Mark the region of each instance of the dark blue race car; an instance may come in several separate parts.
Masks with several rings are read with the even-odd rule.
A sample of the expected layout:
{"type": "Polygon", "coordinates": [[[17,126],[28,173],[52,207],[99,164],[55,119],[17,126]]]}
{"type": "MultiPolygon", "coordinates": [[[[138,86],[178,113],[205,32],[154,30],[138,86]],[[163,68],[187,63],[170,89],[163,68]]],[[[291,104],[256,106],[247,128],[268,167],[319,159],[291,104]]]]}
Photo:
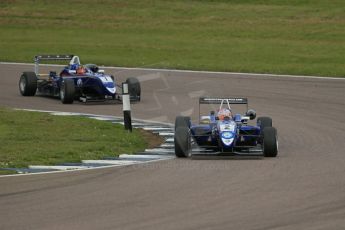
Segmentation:
{"type": "MultiPolygon", "coordinates": [[[[35,68],[34,72],[23,72],[19,81],[19,87],[20,93],[24,96],[33,96],[37,93],[43,95],[59,97],[64,104],[71,104],[75,100],[79,100],[83,102],[92,101],[117,100],[121,100],[121,96],[117,92],[121,85],[117,85],[113,76],[104,74],[104,70],[100,70],[97,65],[91,64],[81,65],[79,57],[72,55],[39,55],[35,57],[35,68]],[[41,60],[59,61],[68,59],[69,63],[59,74],[52,70],[47,74],[43,74],[39,73],[39,65],[41,60]]],[[[141,101],[141,88],[140,83],[137,78],[131,77],[126,80],[131,100],[134,101],[141,101]]]]}
{"type": "Polygon", "coordinates": [[[248,122],[256,118],[256,112],[253,110],[248,110],[248,102],[247,98],[211,98],[203,97],[199,99],[199,115],[200,119],[198,124],[192,124],[190,117],[180,116],[176,117],[175,124],[175,134],[174,139],[175,151],[176,157],[182,157],[212,155],[236,155],[255,156],[276,157],[278,152],[278,147],[277,130],[272,125],[272,119],[269,117],[261,117],[257,118],[256,125],[249,125],[248,122]],[[219,106],[216,112],[212,110],[207,116],[200,116],[200,104],[218,104],[219,106]],[[245,104],[247,108],[245,115],[238,114],[233,114],[231,104],[245,104]]]}

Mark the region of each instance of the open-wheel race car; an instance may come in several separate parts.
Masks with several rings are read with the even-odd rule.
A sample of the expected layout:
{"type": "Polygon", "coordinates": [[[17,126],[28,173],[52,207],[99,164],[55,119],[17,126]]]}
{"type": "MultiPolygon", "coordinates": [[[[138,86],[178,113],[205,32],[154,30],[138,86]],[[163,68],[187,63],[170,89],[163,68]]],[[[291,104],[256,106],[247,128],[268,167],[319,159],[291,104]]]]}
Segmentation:
{"type": "Polygon", "coordinates": [[[175,124],[175,134],[174,139],[175,153],[177,157],[204,156],[214,155],[237,156],[253,156],[276,157],[278,152],[278,145],[277,132],[276,128],[272,127],[272,119],[269,117],[259,117],[256,121],[256,125],[249,125],[248,122],[256,118],[256,113],[253,109],[248,109],[248,102],[247,98],[219,98],[201,97],[199,100],[199,115],[200,119],[198,124],[191,124],[191,117],[180,116],[176,117],[175,124]],[[206,116],[200,116],[200,104],[215,104],[220,105],[216,111],[210,111],[206,116]],[[244,115],[237,113],[233,113],[231,106],[234,104],[242,104],[246,105],[246,111],[244,115]]]}
{"type": "MultiPolygon", "coordinates": [[[[41,95],[59,97],[64,104],[70,104],[74,102],[74,100],[79,100],[83,102],[94,101],[117,100],[121,100],[121,94],[118,93],[118,89],[123,86],[117,84],[113,76],[105,74],[96,64],[88,64],[82,65],[78,56],[72,55],[37,55],[35,58],[35,67],[34,72],[23,72],[19,81],[19,90],[22,96],[33,96],[37,93],[41,95]],[[64,67],[60,73],[56,73],[55,71],[51,71],[47,74],[39,73],[39,65],[42,60],[57,61],[69,61],[68,65],[64,67]]],[[[137,78],[131,77],[126,80],[131,101],[141,101],[141,85],[137,78]]]]}

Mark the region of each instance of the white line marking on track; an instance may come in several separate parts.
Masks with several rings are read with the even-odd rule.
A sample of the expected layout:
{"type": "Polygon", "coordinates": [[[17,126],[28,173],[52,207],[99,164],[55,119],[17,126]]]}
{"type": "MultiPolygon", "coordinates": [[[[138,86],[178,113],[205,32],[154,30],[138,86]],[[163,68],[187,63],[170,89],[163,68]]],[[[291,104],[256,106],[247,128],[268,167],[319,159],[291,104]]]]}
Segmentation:
{"type": "Polygon", "coordinates": [[[169,158],[169,159],[174,158],[173,156],[163,155],[132,155],[126,154],[122,154],[118,157],[122,159],[124,158],[125,159],[132,159],[130,158],[137,159],[154,159],[169,158]]]}
{"type": "Polygon", "coordinates": [[[172,132],[159,132],[159,135],[162,136],[174,136],[174,133],[172,132]]]}
{"type": "Polygon", "coordinates": [[[82,160],[82,163],[85,164],[101,164],[118,165],[130,165],[139,163],[141,161],[124,160],[82,160]]]}
{"type": "MultiPolygon", "coordinates": [[[[271,74],[249,73],[229,72],[209,71],[187,70],[167,69],[145,68],[137,68],[121,67],[101,66],[99,67],[105,69],[126,70],[133,70],[148,71],[167,72],[188,73],[202,73],[209,74],[230,75],[241,75],[251,77],[275,77],[296,78],[305,78],[314,79],[333,80],[345,80],[345,78],[339,77],[326,77],[316,76],[294,75],[287,75],[271,74]]],[[[21,65],[34,66],[34,64],[28,63],[5,62],[0,62],[0,64],[7,65],[21,65]]],[[[44,64],[40,64],[40,65],[45,66],[66,66],[64,65],[44,64]]]]}
{"type": "Polygon", "coordinates": [[[158,153],[174,153],[174,150],[172,149],[156,148],[152,149],[145,149],[145,152],[149,152],[153,153],[157,152],[158,153]]]}
{"type": "MultiPolygon", "coordinates": [[[[88,167],[72,170],[66,170],[52,171],[42,172],[32,173],[16,174],[4,175],[0,175],[0,179],[2,177],[9,177],[26,176],[30,176],[46,174],[61,173],[72,172],[90,170],[95,170],[119,167],[123,165],[106,165],[108,166],[92,167],[88,167]]],[[[158,158],[160,159],[155,159],[148,161],[141,161],[132,165],[138,165],[143,164],[152,163],[165,160],[170,160],[170,158],[158,158]]]]}
{"type": "Polygon", "coordinates": [[[173,142],[174,142],[174,138],[168,138],[165,140],[166,143],[170,142],[168,143],[173,142]]]}
{"type": "MultiPolygon", "coordinates": [[[[115,120],[113,118],[101,117],[95,117],[89,116],[91,117],[87,117],[89,118],[98,120],[103,121],[110,121],[115,120]]],[[[113,123],[115,123],[114,121],[113,123]]]]}
{"type": "Polygon", "coordinates": [[[50,114],[53,114],[51,115],[62,116],[78,116],[78,114],[70,112],[54,112],[50,114]]]}
{"type": "Polygon", "coordinates": [[[160,147],[163,148],[174,148],[174,144],[169,143],[171,144],[165,143],[163,144],[161,144],[160,147]]]}
{"type": "Polygon", "coordinates": [[[144,130],[151,131],[166,131],[167,130],[172,131],[172,128],[168,127],[143,127],[144,130]]]}
{"type": "Polygon", "coordinates": [[[30,169],[47,170],[70,170],[81,169],[85,169],[89,167],[85,166],[60,166],[52,165],[54,166],[37,165],[29,165],[28,169],[29,168],[30,169]]]}

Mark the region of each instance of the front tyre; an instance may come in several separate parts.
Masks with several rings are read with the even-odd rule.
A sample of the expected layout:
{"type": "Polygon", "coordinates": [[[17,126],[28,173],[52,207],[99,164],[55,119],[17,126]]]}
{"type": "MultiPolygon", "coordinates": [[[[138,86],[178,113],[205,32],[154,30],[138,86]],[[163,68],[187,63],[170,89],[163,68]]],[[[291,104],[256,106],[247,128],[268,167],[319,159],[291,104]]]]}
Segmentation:
{"type": "Polygon", "coordinates": [[[175,153],[176,157],[181,158],[185,158],[190,156],[191,144],[190,138],[189,129],[185,127],[179,127],[175,130],[174,141],[175,153]]]}
{"type": "Polygon", "coordinates": [[[180,127],[184,127],[189,128],[191,123],[191,118],[186,116],[177,116],[175,120],[175,130],[180,127]]]}
{"type": "Polygon", "coordinates": [[[278,147],[277,130],[273,127],[265,127],[263,131],[263,144],[262,142],[264,156],[267,157],[276,157],[278,152],[278,147]]]}
{"type": "Polygon", "coordinates": [[[272,119],[269,117],[261,117],[257,118],[257,123],[261,130],[265,130],[263,129],[267,127],[272,127],[272,119]]]}
{"type": "Polygon", "coordinates": [[[36,94],[37,88],[37,77],[35,73],[33,72],[23,72],[23,73],[20,78],[19,83],[19,90],[22,96],[33,96],[36,94]]]}
{"type": "Polygon", "coordinates": [[[137,78],[133,77],[129,77],[131,78],[126,79],[126,83],[128,84],[128,89],[130,96],[131,100],[140,101],[141,99],[141,87],[140,83],[137,78]]]}
{"type": "Polygon", "coordinates": [[[61,85],[60,90],[60,98],[62,103],[65,104],[72,104],[74,100],[75,94],[75,87],[74,80],[72,79],[64,79],[61,85]]]}

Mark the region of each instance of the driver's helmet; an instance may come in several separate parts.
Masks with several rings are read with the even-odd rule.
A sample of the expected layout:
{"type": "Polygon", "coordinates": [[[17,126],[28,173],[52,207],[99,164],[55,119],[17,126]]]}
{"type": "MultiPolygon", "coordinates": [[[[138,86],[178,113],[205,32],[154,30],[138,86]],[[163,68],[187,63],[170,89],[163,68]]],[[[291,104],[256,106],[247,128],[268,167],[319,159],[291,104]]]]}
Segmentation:
{"type": "Polygon", "coordinates": [[[81,64],[80,66],[78,66],[77,70],[76,68],[76,73],[79,74],[85,74],[86,72],[85,66],[84,68],[81,64]]]}
{"type": "Polygon", "coordinates": [[[217,114],[219,120],[224,120],[226,118],[231,118],[232,116],[232,114],[230,110],[226,108],[223,108],[219,110],[217,114]]]}
{"type": "Polygon", "coordinates": [[[77,70],[79,66],[78,64],[71,64],[70,66],[70,70],[77,70]]]}

